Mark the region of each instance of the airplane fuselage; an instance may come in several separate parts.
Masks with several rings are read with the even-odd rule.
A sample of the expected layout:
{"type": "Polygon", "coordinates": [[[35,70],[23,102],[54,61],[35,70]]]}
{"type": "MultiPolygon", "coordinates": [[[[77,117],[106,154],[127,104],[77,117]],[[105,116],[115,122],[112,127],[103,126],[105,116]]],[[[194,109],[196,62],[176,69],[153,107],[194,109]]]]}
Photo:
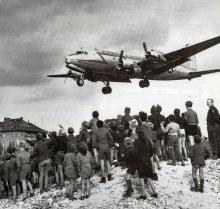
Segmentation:
{"type": "MultiPolygon", "coordinates": [[[[93,51],[87,51],[81,54],[74,54],[67,56],[66,61],[67,67],[75,71],[88,74],[92,78],[94,74],[97,78],[97,82],[99,79],[108,80],[108,76],[113,77],[120,77],[122,74],[122,72],[118,71],[116,67],[119,56],[119,54],[114,52],[102,51],[95,50],[93,51]],[[82,69],[82,71],[76,70],[76,68],[82,69]]],[[[157,76],[153,76],[153,77],[149,75],[147,78],[149,80],[176,80],[189,79],[189,73],[185,69],[181,71],[181,66],[170,70],[161,74],[157,76]]],[[[139,79],[143,78],[141,68],[136,64],[145,58],[141,57],[134,56],[124,55],[123,60],[125,66],[132,66],[134,70],[133,73],[128,74],[130,79],[139,79]]],[[[114,81],[114,79],[110,79],[108,81],[114,81]]],[[[125,74],[122,75],[125,76],[125,74]]]]}

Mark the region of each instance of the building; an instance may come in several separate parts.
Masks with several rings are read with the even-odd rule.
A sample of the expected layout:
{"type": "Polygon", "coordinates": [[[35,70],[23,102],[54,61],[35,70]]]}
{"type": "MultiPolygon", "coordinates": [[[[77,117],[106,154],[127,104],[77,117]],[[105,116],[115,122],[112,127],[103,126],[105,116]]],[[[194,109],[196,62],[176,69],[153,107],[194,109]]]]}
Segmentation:
{"type": "Polygon", "coordinates": [[[24,121],[22,116],[19,118],[12,119],[10,118],[4,118],[4,122],[0,122],[0,143],[4,148],[8,147],[9,143],[12,143],[16,145],[17,146],[22,141],[35,139],[36,134],[40,132],[41,133],[46,133],[46,131],[36,126],[28,121],[29,122],[24,121]]]}

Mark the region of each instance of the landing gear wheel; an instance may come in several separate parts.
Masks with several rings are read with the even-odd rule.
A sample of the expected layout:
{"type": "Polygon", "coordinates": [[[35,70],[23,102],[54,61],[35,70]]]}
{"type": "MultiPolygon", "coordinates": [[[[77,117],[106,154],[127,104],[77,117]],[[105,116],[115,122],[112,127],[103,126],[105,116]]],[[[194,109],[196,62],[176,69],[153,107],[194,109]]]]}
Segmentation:
{"type": "Polygon", "coordinates": [[[77,85],[80,86],[80,87],[84,85],[84,80],[80,79],[77,80],[77,85]]]}
{"type": "Polygon", "coordinates": [[[112,88],[108,86],[107,87],[103,87],[102,90],[103,94],[110,94],[112,92],[112,88]]]}
{"type": "Polygon", "coordinates": [[[139,83],[139,85],[141,88],[148,87],[150,84],[151,83],[147,80],[141,80],[139,83]]]}

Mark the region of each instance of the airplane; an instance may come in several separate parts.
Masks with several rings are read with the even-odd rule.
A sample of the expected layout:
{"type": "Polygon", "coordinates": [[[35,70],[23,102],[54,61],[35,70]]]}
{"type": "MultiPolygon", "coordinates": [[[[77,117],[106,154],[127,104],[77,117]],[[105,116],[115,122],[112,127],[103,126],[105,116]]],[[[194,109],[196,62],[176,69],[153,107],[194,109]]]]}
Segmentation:
{"type": "Polygon", "coordinates": [[[66,66],[69,70],[66,74],[48,75],[48,77],[57,78],[71,78],[76,81],[77,85],[81,87],[84,85],[84,80],[88,80],[92,82],[102,81],[105,86],[102,89],[103,94],[109,94],[113,91],[110,86],[110,82],[125,82],[130,83],[132,79],[141,79],[138,85],[142,88],[148,87],[150,84],[149,80],[179,80],[186,79],[190,80],[207,74],[220,72],[220,69],[197,71],[197,69],[190,68],[186,69],[180,69],[180,67],[188,68],[183,64],[191,60],[191,57],[211,47],[220,43],[220,36],[214,38],[192,45],[187,45],[183,48],[166,54],[155,50],[148,51],[145,41],[143,44],[145,55],[144,57],[124,55],[124,49],[119,53],[96,49],[92,50],[81,50],[67,56],[65,59],[66,66]],[[156,52],[156,55],[151,54],[156,52]]]}

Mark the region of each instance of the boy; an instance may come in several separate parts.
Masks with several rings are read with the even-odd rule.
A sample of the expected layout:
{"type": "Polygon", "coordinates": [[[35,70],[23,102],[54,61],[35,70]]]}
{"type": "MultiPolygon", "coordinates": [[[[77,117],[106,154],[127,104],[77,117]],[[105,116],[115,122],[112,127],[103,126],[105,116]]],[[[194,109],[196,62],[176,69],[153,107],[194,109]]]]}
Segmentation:
{"type": "Polygon", "coordinates": [[[196,135],[195,135],[194,139],[196,144],[191,147],[190,148],[190,152],[189,154],[191,159],[192,167],[192,173],[193,181],[195,186],[191,188],[191,191],[195,191],[195,192],[199,191],[202,193],[204,192],[204,188],[203,190],[204,184],[204,174],[205,160],[209,158],[211,154],[207,147],[200,141],[202,141],[200,136],[196,135]],[[197,171],[199,168],[200,184],[200,188],[198,185],[197,176],[196,178],[197,171]]]}
{"type": "Polygon", "coordinates": [[[100,183],[106,183],[105,172],[105,162],[107,166],[107,177],[110,182],[112,179],[110,172],[111,167],[110,163],[111,157],[111,148],[113,145],[113,139],[111,135],[109,130],[104,127],[104,122],[100,120],[98,122],[97,120],[97,125],[98,129],[95,135],[94,136],[94,142],[93,140],[94,149],[98,150],[98,154],[101,166],[102,172],[102,177],[100,183]]]}
{"type": "Polygon", "coordinates": [[[176,161],[175,150],[179,156],[180,159],[182,163],[182,166],[185,166],[185,164],[183,160],[182,155],[180,152],[178,141],[179,141],[180,132],[180,128],[179,124],[175,123],[175,117],[174,115],[170,115],[168,118],[169,124],[164,129],[164,122],[161,123],[161,128],[164,133],[168,133],[168,146],[171,152],[172,162],[173,163],[168,163],[166,164],[176,166],[176,161]]]}

